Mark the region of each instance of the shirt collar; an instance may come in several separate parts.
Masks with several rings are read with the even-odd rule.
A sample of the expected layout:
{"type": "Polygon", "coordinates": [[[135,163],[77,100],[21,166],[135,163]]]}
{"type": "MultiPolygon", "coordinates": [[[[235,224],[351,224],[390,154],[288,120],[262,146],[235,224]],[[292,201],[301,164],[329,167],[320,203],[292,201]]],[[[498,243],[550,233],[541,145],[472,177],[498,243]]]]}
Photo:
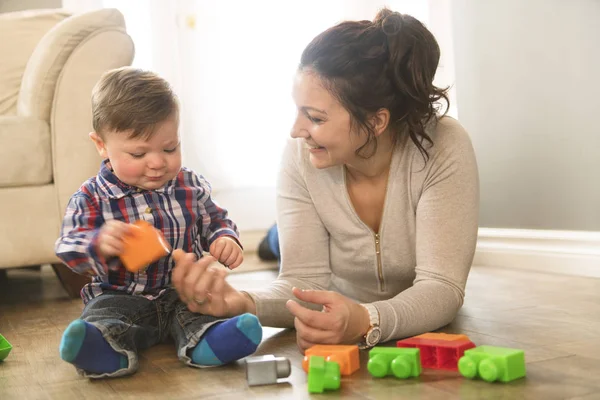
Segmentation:
{"type": "MultiPolygon", "coordinates": [[[[134,193],[140,193],[148,190],[143,189],[133,186],[124,183],[115,175],[109,160],[107,159],[102,162],[99,173],[97,177],[98,187],[103,194],[109,198],[119,199],[134,193]]],[[[177,182],[177,176],[159,188],[151,191],[153,192],[164,193],[168,194],[172,193],[177,182]]]]}

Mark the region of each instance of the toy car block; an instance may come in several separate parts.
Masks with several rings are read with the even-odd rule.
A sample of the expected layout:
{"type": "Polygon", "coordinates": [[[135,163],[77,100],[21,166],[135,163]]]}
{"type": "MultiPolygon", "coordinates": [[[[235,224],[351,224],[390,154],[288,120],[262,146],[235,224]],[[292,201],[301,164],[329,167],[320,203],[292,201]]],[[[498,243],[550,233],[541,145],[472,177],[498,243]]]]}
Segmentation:
{"type": "Polygon", "coordinates": [[[123,264],[127,270],[134,273],[146,268],[149,264],[170,253],[171,248],[164,238],[161,232],[145,220],[139,220],[131,224],[132,230],[124,239],[124,249],[120,257],[123,264]]]}
{"type": "Polygon", "coordinates": [[[2,361],[7,358],[12,349],[12,345],[1,335],[0,336],[0,361],[2,361]]]}
{"type": "Polygon", "coordinates": [[[302,365],[305,372],[308,372],[309,358],[314,355],[325,357],[325,361],[330,361],[337,362],[340,366],[340,373],[344,376],[348,376],[360,369],[360,363],[359,350],[357,345],[315,345],[305,351],[305,356],[302,365]]]}
{"type": "Polygon", "coordinates": [[[471,379],[480,378],[488,382],[500,381],[501,382],[509,382],[526,376],[525,358],[523,350],[483,345],[466,351],[460,359],[458,363],[459,372],[465,377],[471,379]]]}
{"type": "Polygon", "coordinates": [[[431,333],[426,333],[419,335],[413,337],[416,338],[423,339],[442,340],[446,341],[463,340],[470,340],[468,336],[463,334],[453,334],[441,333],[429,332],[431,333]]]}
{"type": "Polygon", "coordinates": [[[246,359],[246,376],[249,386],[265,385],[277,383],[278,379],[287,378],[291,373],[291,365],[289,359],[282,357],[276,357],[273,355],[264,355],[260,356],[250,357],[246,359]]]}
{"type": "Polygon", "coordinates": [[[469,340],[460,339],[454,340],[440,340],[415,337],[397,341],[397,347],[419,348],[420,352],[421,364],[422,368],[437,369],[456,371],[458,370],[458,361],[463,355],[465,351],[475,347],[475,344],[469,340]]]}
{"type": "Polygon", "coordinates": [[[308,389],[309,393],[322,393],[326,390],[338,390],[341,384],[340,377],[340,367],[338,363],[331,361],[326,361],[324,357],[320,356],[311,356],[309,360],[308,381],[308,389]]]}
{"type": "Polygon", "coordinates": [[[375,347],[369,351],[369,360],[367,364],[367,368],[371,375],[375,377],[380,378],[387,376],[392,375],[400,379],[405,379],[411,377],[418,377],[421,373],[420,352],[419,348],[375,347]]]}

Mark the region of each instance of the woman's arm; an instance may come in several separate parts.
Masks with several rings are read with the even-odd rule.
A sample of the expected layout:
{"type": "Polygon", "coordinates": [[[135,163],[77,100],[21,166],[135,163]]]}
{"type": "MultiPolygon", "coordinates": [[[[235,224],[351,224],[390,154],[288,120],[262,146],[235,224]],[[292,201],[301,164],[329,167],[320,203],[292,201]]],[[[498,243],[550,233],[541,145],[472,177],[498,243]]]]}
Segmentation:
{"type": "MultiPolygon", "coordinates": [[[[424,171],[425,177],[416,209],[416,276],[413,286],[389,300],[374,303],[380,314],[383,341],[406,337],[437,329],[451,322],[463,303],[465,286],[475,251],[478,228],[479,198],[479,180],[475,155],[469,136],[456,121],[444,118],[439,123],[431,158],[424,171]]],[[[418,152],[414,157],[420,157],[418,152]]]]}
{"type": "MultiPolygon", "coordinates": [[[[284,150],[278,181],[277,200],[278,228],[281,253],[281,271],[279,277],[265,290],[248,293],[256,305],[256,314],[264,326],[289,327],[293,326],[293,316],[286,308],[285,304],[287,300],[295,298],[292,293],[292,288],[323,290],[328,289],[331,273],[329,262],[329,235],[316,211],[304,179],[301,143],[291,139],[284,150]]],[[[301,303],[306,306],[314,308],[313,304],[301,303]]]]}

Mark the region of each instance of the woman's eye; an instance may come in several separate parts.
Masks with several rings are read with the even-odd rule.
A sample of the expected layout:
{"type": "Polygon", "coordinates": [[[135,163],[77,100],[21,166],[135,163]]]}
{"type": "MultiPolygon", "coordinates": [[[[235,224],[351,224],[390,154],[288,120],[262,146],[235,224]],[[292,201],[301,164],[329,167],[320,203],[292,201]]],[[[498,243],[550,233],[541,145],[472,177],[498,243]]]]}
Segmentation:
{"type": "Polygon", "coordinates": [[[307,116],[308,118],[311,122],[319,124],[323,122],[323,120],[319,118],[310,116],[310,115],[307,116]]]}

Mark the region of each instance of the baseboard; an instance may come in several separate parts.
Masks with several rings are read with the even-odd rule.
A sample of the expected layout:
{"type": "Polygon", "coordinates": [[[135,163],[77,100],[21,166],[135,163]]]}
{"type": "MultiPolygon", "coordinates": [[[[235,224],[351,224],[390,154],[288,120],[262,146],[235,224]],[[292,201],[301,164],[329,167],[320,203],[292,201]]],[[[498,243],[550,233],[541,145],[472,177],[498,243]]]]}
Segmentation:
{"type": "Polygon", "coordinates": [[[535,271],[555,273],[600,278],[600,232],[531,230],[480,228],[477,247],[473,265],[498,266],[525,269],[535,271]]]}
{"type": "Polygon", "coordinates": [[[278,270],[279,266],[278,261],[267,261],[261,260],[258,256],[258,248],[260,243],[267,233],[267,229],[263,230],[249,230],[240,232],[240,237],[244,250],[244,262],[241,268],[236,269],[230,272],[233,273],[240,273],[271,270],[278,270]]]}
{"type": "Polygon", "coordinates": [[[258,248],[261,241],[266,236],[267,230],[250,230],[246,231],[240,231],[240,239],[244,248],[244,253],[254,253],[258,252],[258,248]]]}

